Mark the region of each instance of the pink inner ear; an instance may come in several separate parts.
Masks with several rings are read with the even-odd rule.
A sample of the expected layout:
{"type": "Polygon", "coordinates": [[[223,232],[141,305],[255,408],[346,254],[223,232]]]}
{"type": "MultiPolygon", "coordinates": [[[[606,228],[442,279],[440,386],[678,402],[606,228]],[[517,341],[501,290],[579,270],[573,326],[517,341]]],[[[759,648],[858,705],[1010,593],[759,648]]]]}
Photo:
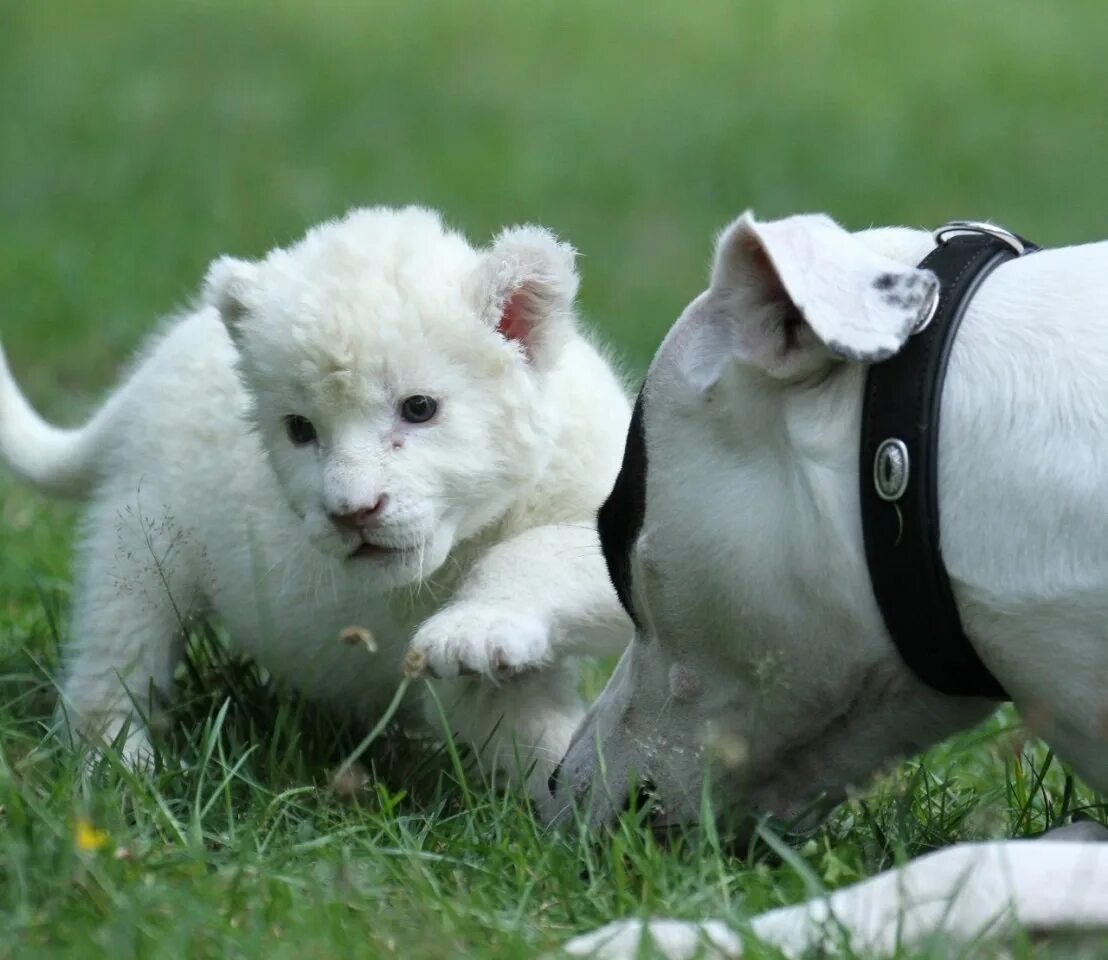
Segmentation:
{"type": "Polygon", "coordinates": [[[497,326],[497,332],[508,340],[517,342],[527,350],[526,340],[529,329],[523,315],[523,299],[525,295],[521,293],[517,293],[507,300],[503,308],[501,318],[497,326]]]}

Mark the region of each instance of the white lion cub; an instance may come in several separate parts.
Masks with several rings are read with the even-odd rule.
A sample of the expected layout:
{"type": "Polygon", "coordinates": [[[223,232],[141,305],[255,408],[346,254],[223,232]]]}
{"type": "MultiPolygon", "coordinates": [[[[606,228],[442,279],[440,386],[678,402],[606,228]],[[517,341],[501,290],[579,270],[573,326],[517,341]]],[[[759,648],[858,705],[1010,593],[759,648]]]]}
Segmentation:
{"type": "Polygon", "coordinates": [[[537,226],[507,228],[487,250],[475,250],[429,210],[373,208],[315,227],[298,243],[253,263],[222,257],[209,268],[201,307],[172,323],[147,349],[129,377],[84,428],[63,431],[42,421],[19,392],[0,353],[0,455],[19,476],[45,491],[90,498],[62,703],[72,726],[86,739],[114,738],[128,724],[127,759],[141,762],[150,745],[135,712],[150,713],[167,694],[189,620],[210,615],[224,624],[233,643],[284,683],[365,723],[377,717],[395,689],[406,654],[427,666],[454,729],[502,772],[531,765],[539,784],[563,753],[581,714],[565,654],[626,642],[627,630],[598,548],[592,520],[617,471],[630,412],[625,393],[609,365],[575,328],[573,306],[577,285],[573,250],[537,226]],[[371,629],[379,647],[375,656],[337,641],[352,623],[371,629]]]}

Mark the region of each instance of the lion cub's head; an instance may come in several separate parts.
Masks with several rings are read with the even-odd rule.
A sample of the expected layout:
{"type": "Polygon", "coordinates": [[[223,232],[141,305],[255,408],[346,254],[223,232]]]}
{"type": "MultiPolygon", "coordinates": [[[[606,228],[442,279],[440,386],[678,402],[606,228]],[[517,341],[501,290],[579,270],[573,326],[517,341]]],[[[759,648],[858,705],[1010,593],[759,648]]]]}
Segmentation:
{"type": "Polygon", "coordinates": [[[239,354],[239,371],[253,403],[251,416],[292,509],[303,519],[306,534],[319,550],[373,567],[376,582],[393,587],[429,576],[445,561],[453,546],[504,514],[524,486],[536,480],[552,452],[559,413],[545,391],[545,377],[574,333],[573,302],[578,284],[572,249],[541,228],[528,226],[505,229],[488,250],[475,250],[429,210],[373,208],[313,228],[299,243],[252,263],[225,257],[213,262],[206,281],[206,301],[219,311],[239,354]]]}

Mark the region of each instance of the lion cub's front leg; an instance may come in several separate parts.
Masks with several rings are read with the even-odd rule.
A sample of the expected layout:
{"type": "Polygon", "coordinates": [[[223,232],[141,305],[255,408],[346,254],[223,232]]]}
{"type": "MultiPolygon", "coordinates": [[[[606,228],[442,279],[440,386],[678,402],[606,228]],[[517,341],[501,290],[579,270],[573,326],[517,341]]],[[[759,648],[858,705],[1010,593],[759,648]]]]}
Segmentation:
{"type": "MultiPolygon", "coordinates": [[[[571,666],[563,660],[567,654],[619,649],[628,641],[630,628],[609,581],[594,530],[588,525],[565,524],[534,528],[489,549],[465,579],[453,602],[428,619],[417,631],[411,645],[408,663],[438,679],[433,686],[451,731],[477,751],[487,772],[514,782],[527,781],[532,798],[541,805],[550,801],[545,781],[565,751],[583,712],[571,666]]],[[[436,726],[442,724],[434,698],[428,698],[429,721],[436,726]]]]}
{"type": "Polygon", "coordinates": [[[414,662],[426,664],[427,672],[438,679],[480,674],[497,680],[543,667],[564,654],[619,650],[630,638],[630,627],[609,581],[594,528],[584,523],[552,525],[530,529],[489,549],[464,580],[454,600],[424,622],[413,638],[411,649],[414,662]]]}

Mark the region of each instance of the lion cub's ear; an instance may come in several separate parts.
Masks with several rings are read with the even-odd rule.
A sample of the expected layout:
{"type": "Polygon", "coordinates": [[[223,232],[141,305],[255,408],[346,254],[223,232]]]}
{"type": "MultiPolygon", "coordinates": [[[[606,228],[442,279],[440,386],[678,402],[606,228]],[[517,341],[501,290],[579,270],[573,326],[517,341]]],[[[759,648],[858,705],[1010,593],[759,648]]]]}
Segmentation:
{"type": "Polygon", "coordinates": [[[213,306],[218,310],[232,340],[238,343],[242,323],[251,310],[255,285],[256,266],[252,263],[227,256],[223,256],[213,261],[208,270],[203,287],[203,299],[206,304],[213,306]]]}
{"type": "Polygon", "coordinates": [[[503,229],[486,253],[474,279],[474,294],[478,308],[487,321],[504,338],[519,345],[526,359],[537,369],[550,369],[574,330],[573,306],[579,282],[575,266],[576,253],[570,245],[561,242],[549,231],[539,226],[525,225],[503,229]]]}

